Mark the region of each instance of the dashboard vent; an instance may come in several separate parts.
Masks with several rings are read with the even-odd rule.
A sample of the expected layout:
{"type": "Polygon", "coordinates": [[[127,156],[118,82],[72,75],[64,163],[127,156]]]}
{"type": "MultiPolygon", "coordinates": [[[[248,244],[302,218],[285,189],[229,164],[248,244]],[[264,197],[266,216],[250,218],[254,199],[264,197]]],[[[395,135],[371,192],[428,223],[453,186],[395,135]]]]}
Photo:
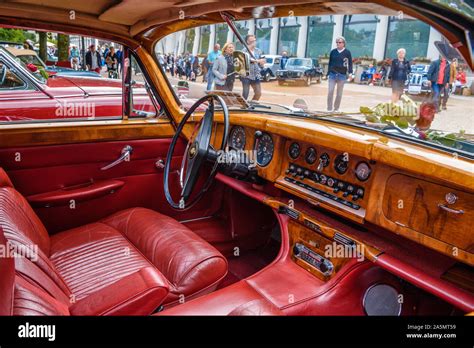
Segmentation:
{"type": "Polygon", "coordinates": [[[345,236],[338,232],[336,232],[334,236],[334,239],[337,243],[355,248],[356,244],[357,243],[353,240],[345,236]]]}

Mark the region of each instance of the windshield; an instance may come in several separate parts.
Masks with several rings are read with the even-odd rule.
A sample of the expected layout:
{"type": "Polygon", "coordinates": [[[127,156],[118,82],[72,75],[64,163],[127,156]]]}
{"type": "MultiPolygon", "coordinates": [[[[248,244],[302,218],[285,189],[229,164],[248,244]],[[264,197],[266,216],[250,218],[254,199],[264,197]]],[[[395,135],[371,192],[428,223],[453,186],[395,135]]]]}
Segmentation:
{"type": "Polygon", "coordinates": [[[27,71],[39,82],[43,84],[46,83],[47,77],[47,73],[43,70],[43,65],[36,56],[26,55],[14,56],[13,54],[3,47],[0,47],[0,50],[11,57],[20,65],[27,71]]]}
{"type": "MultiPolygon", "coordinates": [[[[403,14],[395,16],[369,14],[306,16],[238,21],[236,26],[253,54],[247,70],[245,60],[239,60],[238,70],[233,64],[235,51],[243,51],[243,46],[227,25],[206,25],[171,34],[155,44],[155,53],[184,109],[188,108],[199,98],[212,91],[225,91],[237,94],[246,100],[250,112],[281,114],[296,117],[318,117],[359,127],[368,127],[395,137],[411,137],[426,144],[440,146],[453,152],[469,151],[474,155],[474,116],[473,75],[465,61],[450,58],[440,61],[440,54],[435,43],[448,42],[437,30],[426,23],[403,14]],[[265,55],[284,57],[277,64],[272,64],[274,59],[265,55]],[[207,56],[201,63],[196,57],[207,56]]],[[[230,110],[244,108],[240,100],[229,105],[230,110]]]]}
{"type": "Polygon", "coordinates": [[[309,59],[294,59],[292,58],[288,60],[287,65],[288,66],[302,66],[311,67],[312,63],[313,62],[309,59]]]}

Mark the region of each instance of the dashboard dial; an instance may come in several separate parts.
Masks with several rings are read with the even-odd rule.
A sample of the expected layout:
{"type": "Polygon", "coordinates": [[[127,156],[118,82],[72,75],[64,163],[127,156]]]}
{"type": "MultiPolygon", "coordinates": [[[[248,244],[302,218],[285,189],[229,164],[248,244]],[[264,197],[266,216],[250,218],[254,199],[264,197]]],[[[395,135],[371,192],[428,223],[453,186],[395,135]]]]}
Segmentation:
{"type": "Polygon", "coordinates": [[[309,147],[306,152],[305,155],[305,161],[309,164],[314,164],[317,158],[317,154],[315,149],[313,147],[309,147]]]}
{"type": "Polygon", "coordinates": [[[270,135],[264,132],[261,137],[257,138],[255,145],[257,164],[262,167],[264,167],[268,165],[272,159],[274,150],[274,146],[273,141],[270,135]]]}
{"type": "Polygon", "coordinates": [[[341,154],[336,157],[334,163],[334,168],[338,174],[345,174],[349,166],[349,157],[347,153],[343,154],[341,154]]]}
{"type": "Polygon", "coordinates": [[[323,153],[320,157],[320,163],[321,163],[323,167],[327,167],[328,166],[330,162],[330,158],[328,154],[327,153],[323,153]]]}
{"type": "Polygon", "coordinates": [[[246,141],[246,137],[244,128],[240,126],[234,126],[230,134],[230,144],[232,148],[239,150],[243,150],[245,146],[246,141]]]}
{"type": "Polygon", "coordinates": [[[359,162],[356,167],[356,172],[355,172],[357,179],[359,179],[361,181],[367,181],[371,174],[371,169],[369,165],[365,162],[359,162]]]}
{"type": "Polygon", "coordinates": [[[299,144],[295,142],[294,142],[290,145],[288,153],[290,157],[290,158],[294,160],[298,158],[301,152],[301,149],[299,144]]]}

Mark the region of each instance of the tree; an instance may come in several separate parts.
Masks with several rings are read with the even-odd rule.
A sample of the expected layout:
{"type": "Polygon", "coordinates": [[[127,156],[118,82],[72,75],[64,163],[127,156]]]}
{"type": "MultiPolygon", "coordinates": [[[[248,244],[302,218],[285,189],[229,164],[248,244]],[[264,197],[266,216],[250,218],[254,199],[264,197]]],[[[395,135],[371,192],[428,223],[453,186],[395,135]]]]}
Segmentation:
{"type": "Polygon", "coordinates": [[[18,43],[22,43],[27,39],[34,41],[36,40],[35,35],[20,29],[16,29],[0,28],[0,41],[6,41],[18,43]]]}
{"type": "Polygon", "coordinates": [[[58,34],[58,61],[68,61],[69,59],[69,36],[67,35],[62,34],[58,34]]]}
{"type": "Polygon", "coordinates": [[[39,36],[39,56],[43,61],[47,61],[47,33],[45,32],[38,32],[39,36]]]}

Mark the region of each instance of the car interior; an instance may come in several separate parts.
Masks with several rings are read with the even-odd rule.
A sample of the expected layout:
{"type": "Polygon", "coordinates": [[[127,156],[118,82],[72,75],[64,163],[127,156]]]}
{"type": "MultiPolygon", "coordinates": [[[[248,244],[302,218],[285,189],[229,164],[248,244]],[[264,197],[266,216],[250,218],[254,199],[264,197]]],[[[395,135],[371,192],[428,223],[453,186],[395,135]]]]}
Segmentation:
{"type": "MultiPolygon", "coordinates": [[[[0,257],[0,315],[125,316],[217,315],[418,316],[440,315],[461,316],[474,312],[474,200],[473,159],[459,151],[455,154],[367,128],[296,114],[283,115],[260,108],[243,109],[235,106],[246,101],[224,93],[210,93],[198,99],[179,99],[153,53],[159,40],[169,34],[197,26],[251,18],[259,1],[194,1],[142,2],[138,8],[134,1],[73,2],[76,20],[69,20],[70,2],[26,0],[0,3],[0,25],[93,36],[117,42],[124,47],[124,71],[118,95],[95,95],[98,85],[78,87],[77,81],[57,77],[48,83],[33,81],[19,95],[1,94],[2,89],[21,84],[27,71],[11,69],[16,61],[0,52],[0,101],[19,122],[0,124],[0,247],[24,257],[0,257]],[[26,98],[36,97],[38,103],[53,104],[69,95],[96,103],[118,100],[119,110],[105,105],[99,112],[108,119],[28,122],[35,107],[26,107],[26,98]],[[219,159],[228,149],[257,156],[222,164],[219,159]],[[133,75],[139,68],[142,80],[137,86],[133,75]]],[[[439,29],[472,67],[472,28],[463,15],[437,13],[429,1],[294,1],[272,0],[272,16],[283,17],[291,10],[296,14],[374,13],[391,14],[401,10],[439,29]]]]}

